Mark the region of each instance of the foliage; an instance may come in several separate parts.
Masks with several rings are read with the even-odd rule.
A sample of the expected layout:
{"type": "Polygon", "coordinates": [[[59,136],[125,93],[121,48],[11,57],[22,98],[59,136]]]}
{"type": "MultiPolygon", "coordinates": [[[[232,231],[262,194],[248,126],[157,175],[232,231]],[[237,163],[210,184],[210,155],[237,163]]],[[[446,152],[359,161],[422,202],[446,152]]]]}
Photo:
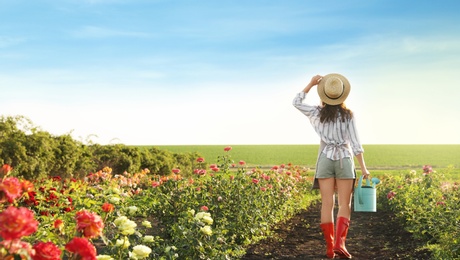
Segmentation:
{"type": "Polygon", "coordinates": [[[439,259],[458,259],[460,256],[460,227],[460,196],[459,183],[455,182],[447,182],[444,177],[444,173],[432,171],[431,166],[425,165],[422,172],[410,171],[410,172],[399,176],[395,175],[387,176],[378,187],[383,202],[382,206],[388,207],[395,212],[397,217],[403,222],[407,230],[411,232],[415,237],[422,239],[427,242],[427,247],[431,249],[434,255],[439,259]]]}
{"type": "Polygon", "coordinates": [[[310,192],[311,185],[306,168],[290,165],[276,166],[266,171],[256,168],[247,168],[243,160],[234,166],[228,149],[220,159],[220,164],[207,164],[203,157],[194,158],[193,169],[188,173],[176,167],[166,176],[157,174],[145,169],[135,173],[114,174],[109,167],[88,175],[82,180],[70,178],[48,177],[31,180],[14,177],[17,170],[6,164],[0,169],[0,238],[0,258],[17,257],[37,259],[97,259],[116,259],[231,259],[243,255],[245,246],[270,234],[270,229],[275,223],[286,219],[318,198],[318,194],[310,192]],[[35,248],[35,254],[27,248],[35,248]]]}
{"type": "Polygon", "coordinates": [[[38,179],[50,176],[59,176],[63,178],[82,178],[90,172],[95,172],[106,167],[112,168],[115,173],[121,174],[125,171],[130,172],[137,172],[145,168],[162,175],[170,173],[173,168],[180,168],[186,172],[191,172],[194,160],[199,154],[193,153],[174,153],[154,148],[144,149],[118,144],[114,145],[84,144],[73,139],[70,134],[55,136],[34,126],[30,120],[21,116],[14,117],[0,117],[0,163],[5,163],[15,167],[16,173],[27,179],[38,179]]]}

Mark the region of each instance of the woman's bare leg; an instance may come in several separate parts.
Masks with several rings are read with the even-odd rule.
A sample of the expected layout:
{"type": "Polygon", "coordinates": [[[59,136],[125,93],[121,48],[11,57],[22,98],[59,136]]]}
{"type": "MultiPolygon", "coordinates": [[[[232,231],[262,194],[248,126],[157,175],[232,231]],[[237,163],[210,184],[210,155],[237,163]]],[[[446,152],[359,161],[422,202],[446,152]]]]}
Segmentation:
{"type": "Polygon", "coordinates": [[[346,219],[350,219],[351,215],[351,207],[352,195],[354,180],[352,179],[336,179],[338,194],[338,200],[339,208],[338,212],[337,217],[345,217],[346,219]]]}
{"type": "Polygon", "coordinates": [[[335,200],[335,179],[333,178],[328,178],[324,179],[318,179],[320,188],[321,200],[322,203],[321,208],[321,223],[334,223],[333,212],[335,200]]]}

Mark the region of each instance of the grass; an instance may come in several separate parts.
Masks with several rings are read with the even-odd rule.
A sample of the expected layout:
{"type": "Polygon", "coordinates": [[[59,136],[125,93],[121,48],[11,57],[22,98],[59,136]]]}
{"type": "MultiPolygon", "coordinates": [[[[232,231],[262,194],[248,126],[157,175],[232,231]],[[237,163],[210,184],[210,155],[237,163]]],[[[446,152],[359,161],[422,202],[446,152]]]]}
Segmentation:
{"type": "MultiPolygon", "coordinates": [[[[424,165],[431,165],[435,171],[444,170],[450,167],[455,167],[446,175],[451,175],[455,179],[460,178],[460,145],[364,145],[365,152],[364,155],[367,166],[373,175],[382,175],[386,173],[396,174],[400,172],[407,172],[407,170],[421,170],[424,165]]],[[[232,150],[229,152],[235,163],[243,159],[249,166],[272,167],[270,166],[290,163],[307,167],[314,169],[318,152],[319,145],[232,145],[232,150]]],[[[209,162],[216,162],[217,156],[225,154],[224,149],[225,145],[177,145],[173,146],[155,146],[161,149],[167,150],[178,153],[193,152],[197,152],[201,155],[209,162]]],[[[152,146],[141,146],[147,148],[152,146]]]]}
{"type": "MultiPolygon", "coordinates": [[[[434,168],[447,168],[450,164],[456,168],[460,168],[460,145],[366,145],[364,154],[366,162],[369,168],[377,169],[412,168],[419,168],[426,164],[430,165],[434,168]]],[[[250,165],[273,165],[285,163],[291,163],[310,167],[314,167],[318,151],[318,145],[233,145],[230,153],[234,161],[244,160],[250,165]]],[[[156,146],[156,147],[178,153],[193,152],[197,152],[203,156],[207,161],[214,161],[217,157],[225,153],[222,145],[179,145],[175,146],[156,146]]]]}

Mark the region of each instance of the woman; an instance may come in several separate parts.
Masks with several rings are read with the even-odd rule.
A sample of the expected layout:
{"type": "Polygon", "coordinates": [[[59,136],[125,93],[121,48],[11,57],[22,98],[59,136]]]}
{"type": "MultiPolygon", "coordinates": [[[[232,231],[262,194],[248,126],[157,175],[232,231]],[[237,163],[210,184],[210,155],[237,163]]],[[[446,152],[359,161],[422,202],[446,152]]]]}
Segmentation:
{"type": "Polygon", "coordinates": [[[302,92],[298,94],[293,101],[293,105],[309,118],[312,125],[322,140],[316,166],[315,182],[319,184],[322,205],[321,210],[321,226],[327,245],[326,255],[329,259],[337,256],[344,259],[352,258],[345,246],[345,242],[350,222],[352,193],[356,176],[353,155],[357,158],[364,178],[368,178],[369,172],[366,167],[363,155],[364,150],[359,140],[352,111],[343,104],[349,93],[350,89],[350,83],[345,77],[339,74],[329,74],[323,77],[319,75],[314,76],[302,92]],[[306,94],[316,85],[322,105],[317,106],[302,104],[306,94]],[[335,193],[336,188],[338,196],[338,211],[336,223],[335,238],[334,235],[334,216],[335,193]]]}

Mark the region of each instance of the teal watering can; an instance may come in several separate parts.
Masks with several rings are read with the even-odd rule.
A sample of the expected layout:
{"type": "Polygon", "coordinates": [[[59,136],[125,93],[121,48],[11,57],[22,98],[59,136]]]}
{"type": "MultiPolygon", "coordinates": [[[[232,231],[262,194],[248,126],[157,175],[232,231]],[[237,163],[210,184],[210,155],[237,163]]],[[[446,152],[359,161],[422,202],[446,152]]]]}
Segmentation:
{"type": "Polygon", "coordinates": [[[377,198],[375,185],[380,183],[380,180],[377,178],[372,178],[372,186],[369,179],[366,179],[366,185],[362,186],[363,176],[359,177],[358,185],[354,191],[354,211],[359,212],[377,212],[376,202],[377,198]]]}

